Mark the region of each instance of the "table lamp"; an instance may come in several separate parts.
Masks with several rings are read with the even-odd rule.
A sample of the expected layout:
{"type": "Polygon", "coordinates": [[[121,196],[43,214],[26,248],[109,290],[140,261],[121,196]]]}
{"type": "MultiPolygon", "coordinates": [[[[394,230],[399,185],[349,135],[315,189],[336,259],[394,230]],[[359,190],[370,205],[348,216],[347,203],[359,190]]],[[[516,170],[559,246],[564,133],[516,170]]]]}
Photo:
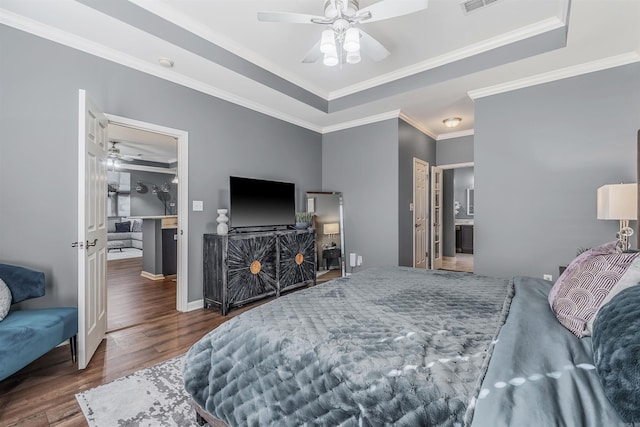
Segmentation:
{"type": "MultiPolygon", "coordinates": [[[[334,240],[333,239],[333,235],[338,234],[339,232],[339,223],[325,223],[323,227],[323,234],[328,235],[329,235],[330,240],[334,240]]],[[[335,243],[332,241],[331,245],[335,247],[335,243]]]]}
{"type": "Polygon", "coordinates": [[[619,253],[629,249],[629,238],[633,233],[633,229],[629,227],[629,220],[637,220],[637,184],[633,183],[631,184],[617,184],[600,186],[597,191],[597,218],[608,220],[620,220],[620,229],[617,235],[618,243],[616,247],[619,253]]]}

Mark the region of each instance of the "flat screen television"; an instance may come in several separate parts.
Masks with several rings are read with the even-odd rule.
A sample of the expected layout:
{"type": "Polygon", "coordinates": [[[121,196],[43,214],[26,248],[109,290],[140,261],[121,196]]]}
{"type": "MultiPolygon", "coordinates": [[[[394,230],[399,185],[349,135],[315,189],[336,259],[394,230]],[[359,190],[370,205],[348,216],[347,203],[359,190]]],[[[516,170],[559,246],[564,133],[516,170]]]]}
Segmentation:
{"type": "Polygon", "coordinates": [[[230,176],[230,226],[234,228],[280,226],[295,225],[295,184],[289,183],[230,176]]]}

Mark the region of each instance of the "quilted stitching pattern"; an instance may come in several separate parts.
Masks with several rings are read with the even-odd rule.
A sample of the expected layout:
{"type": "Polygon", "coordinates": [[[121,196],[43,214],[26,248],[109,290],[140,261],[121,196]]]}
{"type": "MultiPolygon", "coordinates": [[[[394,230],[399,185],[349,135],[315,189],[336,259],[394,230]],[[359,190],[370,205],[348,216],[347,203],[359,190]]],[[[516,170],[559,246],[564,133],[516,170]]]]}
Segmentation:
{"type": "Polygon", "coordinates": [[[402,268],[369,269],[348,278],[340,279],[275,300],[232,319],[207,335],[187,353],[184,370],[185,388],[204,409],[230,426],[299,425],[451,425],[455,422],[464,423],[469,403],[476,395],[495,336],[504,316],[503,309],[512,289],[511,281],[451,272],[428,272],[402,268]]]}

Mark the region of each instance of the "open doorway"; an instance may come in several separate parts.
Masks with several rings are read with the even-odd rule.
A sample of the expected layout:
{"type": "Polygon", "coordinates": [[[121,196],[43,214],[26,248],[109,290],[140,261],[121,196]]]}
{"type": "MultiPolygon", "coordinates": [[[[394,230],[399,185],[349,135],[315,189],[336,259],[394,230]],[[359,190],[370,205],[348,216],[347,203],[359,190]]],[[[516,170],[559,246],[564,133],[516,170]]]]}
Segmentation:
{"type": "Polygon", "coordinates": [[[107,133],[109,146],[107,215],[108,219],[107,242],[107,330],[112,331],[142,323],[175,310],[187,311],[186,250],[187,246],[185,233],[187,212],[186,157],[187,133],[125,118],[107,115],[109,122],[107,133]]]}
{"type": "Polygon", "coordinates": [[[473,272],[474,268],[474,183],[474,164],[470,163],[458,164],[441,166],[443,170],[443,231],[442,235],[443,243],[443,259],[442,268],[446,270],[468,272],[473,272]]]}

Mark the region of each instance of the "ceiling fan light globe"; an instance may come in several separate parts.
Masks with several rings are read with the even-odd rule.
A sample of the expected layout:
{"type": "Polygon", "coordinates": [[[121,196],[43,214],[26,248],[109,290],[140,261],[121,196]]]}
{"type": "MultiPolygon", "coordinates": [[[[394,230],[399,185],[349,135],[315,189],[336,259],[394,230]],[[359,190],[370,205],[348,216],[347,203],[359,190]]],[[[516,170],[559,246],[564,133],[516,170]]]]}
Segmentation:
{"type": "Polygon", "coordinates": [[[329,52],[330,53],[325,53],[323,61],[324,65],[329,66],[333,66],[337,65],[339,61],[337,56],[335,53],[329,52]]]}
{"type": "Polygon", "coordinates": [[[352,27],[346,31],[345,36],[343,47],[345,51],[350,52],[358,52],[360,49],[360,34],[358,28],[352,27]]]}
{"type": "Polygon", "coordinates": [[[355,51],[357,52],[348,52],[346,56],[346,59],[347,63],[352,64],[356,64],[360,62],[361,60],[361,56],[359,51],[355,51]]]}
{"type": "Polygon", "coordinates": [[[327,29],[322,32],[321,38],[320,51],[325,54],[331,51],[336,49],[335,42],[335,36],[333,30],[327,29]]]}

